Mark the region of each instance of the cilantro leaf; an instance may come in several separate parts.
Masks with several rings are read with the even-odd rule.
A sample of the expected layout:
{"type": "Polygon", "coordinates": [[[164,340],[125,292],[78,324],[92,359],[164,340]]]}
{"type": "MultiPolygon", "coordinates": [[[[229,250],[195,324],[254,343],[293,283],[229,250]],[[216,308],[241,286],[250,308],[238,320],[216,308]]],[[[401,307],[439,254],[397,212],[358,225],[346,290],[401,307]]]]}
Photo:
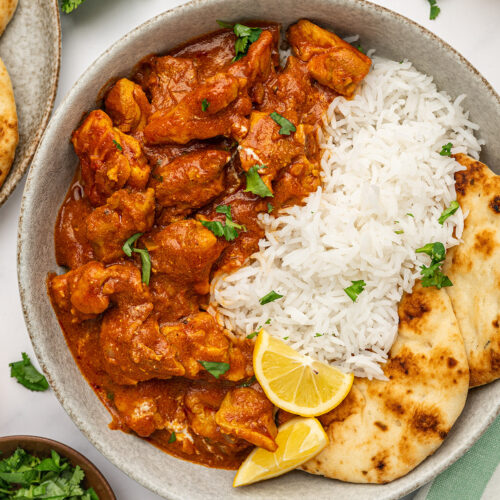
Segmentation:
{"type": "Polygon", "coordinates": [[[364,54],[366,54],[366,53],[362,46],[360,45],[358,45],[357,48],[357,50],[364,54]]]}
{"type": "Polygon", "coordinates": [[[251,333],[246,336],[247,339],[252,339],[259,334],[260,330],[260,328],[257,329],[257,330],[251,333]]]}
{"type": "Polygon", "coordinates": [[[128,239],[127,240],[124,244],[122,248],[123,252],[129,257],[131,257],[132,256],[133,248],[134,243],[144,234],[142,233],[136,233],[128,239]]]}
{"type": "Polygon", "coordinates": [[[172,431],[172,432],[168,441],[169,444],[174,443],[176,440],[176,435],[175,431],[172,431]]]}
{"type": "Polygon", "coordinates": [[[253,165],[246,173],[246,187],[245,192],[251,192],[261,197],[273,197],[272,193],[265,183],[262,180],[258,172],[259,168],[267,168],[263,165],[253,165]]]}
{"type": "Polygon", "coordinates": [[[237,238],[239,234],[238,230],[246,231],[246,226],[235,223],[232,219],[231,212],[231,205],[220,205],[216,207],[216,212],[223,214],[226,216],[225,224],[219,221],[201,221],[202,225],[206,227],[211,231],[212,231],[215,236],[219,237],[223,236],[228,241],[232,241],[237,238]]]}
{"type": "Polygon", "coordinates": [[[429,267],[422,265],[421,268],[421,273],[422,277],[421,282],[423,287],[427,287],[434,286],[439,289],[446,287],[453,286],[452,282],[447,276],[442,273],[441,267],[446,255],[446,251],[444,245],[438,241],[434,243],[429,243],[416,250],[416,253],[425,253],[431,257],[431,263],[429,267]]]}
{"type": "Polygon", "coordinates": [[[455,200],[451,202],[449,207],[443,211],[441,215],[438,220],[438,221],[442,226],[447,219],[452,215],[455,214],[460,206],[458,202],[455,200]]]}
{"type": "Polygon", "coordinates": [[[294,124],[284,117],[279,114],[275,112],[271,112],[270,116],[277,124],[281,126],[279,133],[282,135],[290,135],[291,133],[296,131],[296,126],[295,128],[294,124]]]}
{"type": "Polygon", "coordinates": [[[120,143],[113,139],[113,141],[112,141],[114,144],[117,150],[121,152],[123,151],[123,149],[120,143]]]}
{"type": "Polygon", "coordinates": [[[272,302],[279,299],[283,297],[283,295],[279,294],[273,290],[267,294],[259,299],[259,303],[262,305],[272,302]]]}
{"type": "Polygon", "coordinates": [[[442,146],[442,149],[440,153],[438,153],[442,156],[451,156],[451,149],[453,146],[454,145],[450,142],[442,146]]]}
{"type": "Polygon", "coordinates": [[[199,363],[213,376],[217,379],[229,370],[230,366],[228,363],[221,362],[217,362],[198,360],[199,363]]]}
{"type": "Polygon", "coordinates": [[[233,25],[229,23],[219,20],[216,21],[221,27],[229,29],[232,28],[234,33],[237,37],[235,44],[235,55],[232,61],[233,62],[237,61],[246,55],[251,44],[258,40],[263,30],[260,28],[250,27],[237,23],[233,25]]]}
{"type": "Polygon", "coordinates": [[[274,208],[272,204],[271,203],[267,203],[267,212],[270,214],[273,210],[274,208]]]}
{"type": "Polygon", "coordinates": [[[361,292],[363,292],[364,288],[365,288],[366,284],[363,280],[357,280],[355,281],[351,281],[352,285],[344,289],[345,293],[350,297],[353,302],[355,302],[361,292]]]}
{"type": "Polygon", "coordinates": [[[142,270],[141,277],[142,281],[147,285],[149,285],[152,264],[151,263],[151,259],[149,253],[147,249],[142,249],[134,248],[133,251],[139,254],[141,259],[141,264],[142,270]]]}
{"type": "Polygon", "coordinates": [[[445,248],[443,244],[439,242],[429,243],[420,248],[416,249],[415,253],[424,253],[430,256],[432,260],[436,262],[440,262],[444,260],[446,253],[445,248]]]}
{"type": "Polygon", "coordinates": [[[148,285],[150,280],[151,270],[151,259],[149,253],[147,249],[142,249],[133,247],[134,243],[141,237],[143,233],[136,233],[128,239],[125,243],[122,248],[123,252],[129,257],[131,257],[133,252],[138,253],[141,259],[142,275],[142,281],[148,285]]]}
{"type": "Polygon", "coordinates": [[[203,112],[206,112],[210,104],[207,100],[208,99],[203,99],[201,103],[201,108],[203,112]]]}
{"type": "Polygon", "coordinates": [[[10,363],[11,371],[11,377],[16,378],[19,383],[30,390],[42,392],[48,389],[49,385],[44,375],[39,372],[32,364],[27,354],[23,352],[21,361],[10,363]]]}
{"type": "Polygon", "coordinates": [[[428,0],[428,1],[430,5],[430,15],[429,19],[431,20],[435,20],[439,14],[440,13],[440,9],[437,5],[437,0],[428,0]]]}
{"type": "Polygon", "coordinates": [[[61,0],[61,9],[64,13],[68,14],[70,13],[81,5],[84,1],[85,0],[61,0]]]}

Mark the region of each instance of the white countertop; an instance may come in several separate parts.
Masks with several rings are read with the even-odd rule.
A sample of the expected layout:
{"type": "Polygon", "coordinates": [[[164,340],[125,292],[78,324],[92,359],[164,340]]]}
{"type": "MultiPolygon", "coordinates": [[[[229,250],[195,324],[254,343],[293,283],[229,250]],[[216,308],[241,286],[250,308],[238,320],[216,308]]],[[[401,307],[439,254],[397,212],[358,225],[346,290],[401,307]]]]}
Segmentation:
{"type": "MultiPolygon", "coordinates": [[[[18,293],[16,269],[16,243],[18,218],[24,184],[24,180],[0,210],[0,317],[1,321],[0,340],[0,435],[29,434],[44,436],[61,441],[75,448],[96,464],[108,479],[119,500],[156,500],[160,498],[139,485],[116,468],[94,448],[80,432],[67,415],[52,392],[32,393],[10,378],[8,363],[21,358],[21,352],[26,351],[34,361],[33,351],[25,326],[18,293]]],[[[131,29],[157,14],[183,3],[183,0],[87,0],[80,8],[70,15],[62,15],[63,48],[60,79],[56,102],[56,107],[85,69],[110,45],[131,29]]],[[[437,0],[442,12],[436,21],[429,20],[429,5],[427,0],[373,0],[374,2],[399,12],[425,26],[456,48],[480,71],[496,90],[500,93],[500,66],[498,60],[500,49],[500,0],[437,0]]]]}

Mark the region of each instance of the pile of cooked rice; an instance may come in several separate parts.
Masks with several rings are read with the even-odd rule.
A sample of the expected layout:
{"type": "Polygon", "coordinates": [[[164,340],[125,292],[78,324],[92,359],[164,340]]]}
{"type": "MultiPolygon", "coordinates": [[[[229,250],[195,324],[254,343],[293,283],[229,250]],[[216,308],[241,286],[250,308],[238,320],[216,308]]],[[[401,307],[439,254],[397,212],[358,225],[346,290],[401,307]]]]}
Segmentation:
{"type": "Polygon", "coordinates": [[[429,265],[429,257],[414,251],[427,243],[440,241],[448,248],[459,243],[463,228],[464,216],[460,209],[442,225],[437,221],[443,210],[455,199],[454,174],[463,168],[451,158],[439,154],[443,145],[452,142],[452,153],[464,152],[478,159],[481,143],[473,135],[478,126],[469,120],[461,105],[465,95],[453,100],[445,93],[438,91],[431,77],[418,72],[409,61],[397,62],[374,56],[372,69],[353,100],[337,97],[326,112],[322,136],[322,187],[308,197],[305,206],[296,206],[260,218],[267,235],[247,265],[234,273],[213,280],[211,301],[217,308],[219,321],[236,334],[248,335],[264,325],[270,333],[283,339],[294,348],[319,360],[332,363],[359,376],[383,378],[382,366],[395,339],[398,327],[397,307],[404,291],[410,292],[423,264],[429,265]],[[343,290],[356,280],[364,280],[366,287],[354,303],[343,290]],[[261,306],[258,300],[272,290],[284,296],[280,299],[261,306]]]}

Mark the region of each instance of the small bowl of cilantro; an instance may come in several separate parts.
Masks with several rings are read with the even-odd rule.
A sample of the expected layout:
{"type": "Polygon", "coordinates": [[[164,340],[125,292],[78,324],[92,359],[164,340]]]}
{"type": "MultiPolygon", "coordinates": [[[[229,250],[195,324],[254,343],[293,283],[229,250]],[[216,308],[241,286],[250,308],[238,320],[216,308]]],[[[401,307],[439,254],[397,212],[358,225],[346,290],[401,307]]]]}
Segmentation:
{"type": "Polygon", "coordinates": [[[116,500],[116,497],[105,478],[91,462],[75,450],[61,443],[46,438],[33,436],[9,436],[0,438],[0,499],[7,499],[84,500],[116,500]]]}

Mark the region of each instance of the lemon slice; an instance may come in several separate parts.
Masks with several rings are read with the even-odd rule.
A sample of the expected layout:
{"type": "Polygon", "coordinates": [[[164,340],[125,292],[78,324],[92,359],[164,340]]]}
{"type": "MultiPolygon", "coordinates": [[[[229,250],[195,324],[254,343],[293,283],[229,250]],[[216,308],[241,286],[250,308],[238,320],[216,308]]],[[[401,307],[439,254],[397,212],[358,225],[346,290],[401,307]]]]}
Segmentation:
{"type": "Polygon", "coordinates": [[[317,416],[326,413],[340,404],[350,391],[354,378],[352,374],[347,374],[329,365],[316,361],[309,357],[300,354],[282,341],[268,334],[265,330],[261,330],[254,349],[253,360],[254,371],[257,379],[270,401],[278,407],[291,413],[307,417],[317,416]]]}
{"type": "Polygon", "coordinates": [[[318,420],[314,418],[295,417],[281,426],[278,431],[276,441],[278,448],[274,453],[261,448],[255,448],[241,465],[233,482],[233,486],[236,487],[275,477],[294,469],[315,456],[328,444],[328,438],[323,428],[318,420]]]}

